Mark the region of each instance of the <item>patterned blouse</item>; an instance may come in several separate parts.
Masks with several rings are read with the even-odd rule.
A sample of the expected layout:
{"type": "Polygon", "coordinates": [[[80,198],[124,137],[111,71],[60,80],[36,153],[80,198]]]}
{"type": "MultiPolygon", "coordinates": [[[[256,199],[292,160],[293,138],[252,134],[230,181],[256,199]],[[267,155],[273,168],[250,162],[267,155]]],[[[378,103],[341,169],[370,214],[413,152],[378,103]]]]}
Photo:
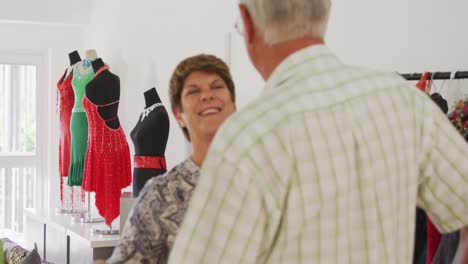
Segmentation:
{"type": "Polygon", "coordinates": [[[107,261],[107,263],[167,263],[169,253],[172,247],[178,230],[188,205],[193,190],[200,174],[200,168],[188,158],[165,174],[154,178],[147,182],[134,206],[125,225],[120,239],[112,255],[107,261]]]}

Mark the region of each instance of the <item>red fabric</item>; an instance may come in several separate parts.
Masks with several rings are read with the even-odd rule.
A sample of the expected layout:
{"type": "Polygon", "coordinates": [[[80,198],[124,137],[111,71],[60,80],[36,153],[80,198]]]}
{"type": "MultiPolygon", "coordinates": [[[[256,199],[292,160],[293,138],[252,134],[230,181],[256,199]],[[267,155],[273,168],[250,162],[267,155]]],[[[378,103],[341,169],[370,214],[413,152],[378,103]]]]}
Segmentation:
{"type": "Polygon", "coordinates": [[[134,167],[137,168],[159,169],[162,169],[167,170],[166,161],[164,157],[150,156],[134,156],[134,167]]]}
{"type": "Polygon", "coordinates": [[[425,72],[422,76],[421,78],[416,85],[418,89],[419,89],[424,92],[426,92],[427,83],[429,76],[429,72],[425,72]]]}
{"type": "Polygon", "coordinates": [[[120,213],[120,199],[121,189],[131,185],[131,165],[129,147],[123,130],[121,126],[117,129],[113,129],[108,127],[100,116],[97,110],[99,106],[95,105],[85,96],[83,99],[82,104],[86,112],[88,120],[88,141],[86,157],[84,166],[83,183],[82,187],[84,191],[95,192],[96,196],[95,203],[100,215],[104,218],[107,225],[110,225],[114,219],[118,217],[120,213]]]}
{"type": "Polygon", "coordinates": [[[70,164],[70,139],[71,141],[70,122],[71,114],[74,104],[74,92],[72,86],[73,71],[64,78],[66,79],[61,78],[57,84],[58,98],[58,106],[60,126],[59,151],[59,162],[60,184],[60,199],[63,203],[63,181],[62,177],[67,177],[70,164]]]}
{"type": "Polygon", "coordinates": [[[427,217],[427,247],[426,264],[432,264],[433,257],[434,257],[436,253],[441,239],[441,235],[435,226],[434,226],[429,217],[427,217]]]}

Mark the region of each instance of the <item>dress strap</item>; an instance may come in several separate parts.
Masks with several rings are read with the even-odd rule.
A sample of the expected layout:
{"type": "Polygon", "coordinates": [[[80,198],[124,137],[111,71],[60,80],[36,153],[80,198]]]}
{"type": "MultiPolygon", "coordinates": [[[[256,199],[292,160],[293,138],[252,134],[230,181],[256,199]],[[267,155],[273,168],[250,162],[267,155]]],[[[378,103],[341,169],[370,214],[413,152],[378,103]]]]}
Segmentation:
{"type": "Polygon", "coordinates": [[[110,103],[104,104],[100,104],[96,106],[103,107],[113,105],[119,102],[121,100],[117,100],[115,101],[114,101],[110,103]]]}
{"type": "Polygon", "coordinates": [[[98,75],[103,71],[109,69],[109,66],[107,65],[105,65],[103,66],[97,70],[93,78],[98,75]]]}
{"type": "Polygon", "coordinates": [[[107,122],[112,121],[118,119],[118,116],[117,115],[113,117],[108,119],[103,119],[103,121],[107,122]]]}

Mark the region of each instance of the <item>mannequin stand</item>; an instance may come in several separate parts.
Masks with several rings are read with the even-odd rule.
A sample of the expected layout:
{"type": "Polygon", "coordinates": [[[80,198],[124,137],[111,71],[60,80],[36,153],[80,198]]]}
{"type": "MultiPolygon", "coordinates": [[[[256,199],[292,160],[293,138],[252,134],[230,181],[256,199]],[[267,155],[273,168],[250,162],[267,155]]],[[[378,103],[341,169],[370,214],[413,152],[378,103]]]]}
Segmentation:
{"type": "Polygon", "coordinates": [[[75,222],[88,223],[95,223],[104,222],[104,219],[99,217],[95,218],[91,217],[91,213],[90,198],[90,192],[88,192],[87,195],[87,201],[88,199],[87,208],[87,213],[86,215],[83,213],[79,215],[77,215],[79,216],[74,218],[75,222]]]}
{"type": "MultiPolygon", "coordinates": [[[[85,213],[87,212],[86,209],[81,208],[73,208],[75,207],[75,203],[74,190],[72,186],[67,187],[70,188],[70,191],[67,195],[70,199],[69,203],[70,207],[68,208],[65,206],[61,205],[60,207],[56,207],[55,210],[56,213],[65,214],[76,214],[85,213]]],[[[64,181],[65,183],[67,180],[67,178],[65,178],[64,181]]]]}
{"type": "Polygon", "coordinates": [[[88,212],[84,209],[67,208],[56,208],[56,212],[58,213],[65,214],[82,214],[88,212]]]}
{"type": "Polygon", "coordinates": [[[94,234],[107,235],[116,235],[120,234],[119,230],[112,229],[112,226],[108,226],[108,228],[107,229],[93,228],[93,232],[94,234]]]}

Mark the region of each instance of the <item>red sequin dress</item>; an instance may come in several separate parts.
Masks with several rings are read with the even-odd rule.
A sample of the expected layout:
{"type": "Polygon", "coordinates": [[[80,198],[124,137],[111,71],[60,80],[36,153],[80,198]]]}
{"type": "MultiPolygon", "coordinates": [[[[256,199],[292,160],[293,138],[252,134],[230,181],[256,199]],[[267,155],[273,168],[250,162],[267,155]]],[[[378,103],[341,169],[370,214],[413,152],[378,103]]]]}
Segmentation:
{"type": "Polygon", "coordinates": [[[74,102],[74,92],[72,86],[73,71],[66,76],[66,71],[60,79],[57,84],[58,100],[58,106],[60,125],[59,152],[59,162],[60,184],[60,199],[63,203],[63,177],[67,177],[70,164],[70,142],[71,138],[70,127],[70,123],[71,113],[73,108],[74,102]]]}
{"type": "MultiPolygon", "coordinates": [[[[121,189],[131,185],[131,165],[129,147],[123,130],[121,126],[117,129],[109,128],[101,117],[98,112],[98,108],[116,103],[116,102],[104,105],[97,105],[92,102],[85,96],[83,99],[82,104],[86,112],[88,123],[88,142],[85,162],[84,166],[83,183],[82,187],[84,191],[95,192],[96,196],[95,203],[100,215],[104,218],[107,225],[110,225],[114,219],[118,217],[120,213],[120,199],[121,189]]],[[[96,76],[103,70],[97,71],[96,76]]]]}

